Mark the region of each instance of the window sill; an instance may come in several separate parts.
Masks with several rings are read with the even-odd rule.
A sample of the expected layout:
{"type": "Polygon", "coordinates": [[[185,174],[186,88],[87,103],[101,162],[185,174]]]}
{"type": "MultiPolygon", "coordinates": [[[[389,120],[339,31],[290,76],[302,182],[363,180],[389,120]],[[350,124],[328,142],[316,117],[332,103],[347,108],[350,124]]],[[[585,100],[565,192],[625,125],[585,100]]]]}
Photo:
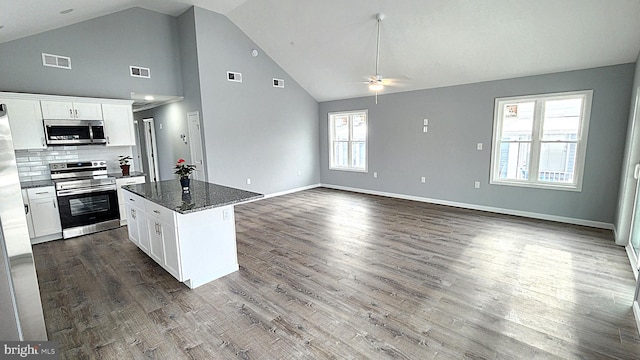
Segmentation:
{"type": "Polygon", "coordinates": [[[493,180],[489,182],[492,185],[510,186],[532,188],[544,190],[556,190],[576,192],[581,192],[581,185],[566,185],[558,184],[536,183],[525,182],[513,181],[501,181],[493,180]]]}
{"type": "Polygon", "coordinates": [[[342,171],[351,172],[366,173],[369,171],[366,169],[346,168],[334,167],[330,167],[329,170],[342,171]]]}

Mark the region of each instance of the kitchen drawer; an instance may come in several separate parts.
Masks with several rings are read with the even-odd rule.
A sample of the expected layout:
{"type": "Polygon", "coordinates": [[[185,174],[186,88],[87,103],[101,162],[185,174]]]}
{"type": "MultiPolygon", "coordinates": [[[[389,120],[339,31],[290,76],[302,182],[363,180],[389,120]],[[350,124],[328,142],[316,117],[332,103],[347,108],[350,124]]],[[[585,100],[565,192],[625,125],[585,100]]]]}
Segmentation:
{"type": "Polygon", "coordinates": [[[140,209],[144,209],[144,202],[145,202],[144,198],[143,198],[128,191],[123,191],[124,203],[128,203],[135,207],[140,209]]]}
{"type": "Polygon", "coordinates": [[[29,200],[34,200],[46,198],[55,198],[56,196],[55,187],[53,186],[48,186],[46,187],[28,188],[27,191],[28,196],[29,200]]]}
{"type": "Polygon", "coordinates": [[[174,212],[171,210],[160,205],[153,203],[149,201],[145,201],[145,211],[148,215],[148,216],[169,224],[173,226],[174,224],[174,212]]]}
{"type": "Polygon", "coordinates": [[[145,182],[145,177],[143,176],[139,176],[135,177],[131,177],[116,179],[116,182],[119,189],[123,186],[127,185],[140,184],[145,182]]]}

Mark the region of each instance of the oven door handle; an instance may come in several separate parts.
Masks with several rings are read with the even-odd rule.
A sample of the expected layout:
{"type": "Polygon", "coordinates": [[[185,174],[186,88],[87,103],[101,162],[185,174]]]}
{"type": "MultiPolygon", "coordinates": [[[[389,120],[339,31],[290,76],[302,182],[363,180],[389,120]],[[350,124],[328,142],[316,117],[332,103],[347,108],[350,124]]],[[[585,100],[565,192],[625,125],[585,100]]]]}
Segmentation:
{"type": "Polygon", "coordinates": [[[112,185],[105,185],[101,186],[97,186],[89,188],[82,189],[62,190],[58,190],[57,192],[57,196],[64,196],[84,194],[105,191],[116,191],[116,188],[112,185]]]}

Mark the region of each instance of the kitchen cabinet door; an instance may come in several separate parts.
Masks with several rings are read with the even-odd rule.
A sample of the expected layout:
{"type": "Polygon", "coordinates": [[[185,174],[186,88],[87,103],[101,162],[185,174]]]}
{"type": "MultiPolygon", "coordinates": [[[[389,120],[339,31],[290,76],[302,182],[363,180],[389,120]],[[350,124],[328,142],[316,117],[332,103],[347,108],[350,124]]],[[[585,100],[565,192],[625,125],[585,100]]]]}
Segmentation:
{"type": "Polygon", "coordinates": [[[6,99],[0,99],[0,103],[7,104],[7,110],[11,131],[14,149],[19,150],[38,149],[42,149],[46,148],[43,119],[39,100],[6,99]]]}
{"type": "Polygon", "coordinates": [[[164,268],[179,281],[183,280],[182,278],[180,262],[180,256],[178,240],[176,233],[176,229],[174,226],[164,222],[160,222],[160,229],[163,242],[165,255],[164,264],[164,268]]]}
{"type": "Polygon", "coordinates": [[[125,190],[122,189],[122,186],[136,184],[145,183],[145,176],[138,176],[136,177],[130,177],[120,178],[116,179],[116,184],[118,197],[120,216],[120,225],[126,225],[128,217],[129,211],[125,209],[125,205],[126,201],[125,196],[125,190]]]}
{"type": "Polygon", "coordinates": [[[76,119],[73,111],[73,103],[69,101],[40,101],[42,111],[42,115],[44,119],[76,119]]]}
{"type": "Polygon", "coordinates": [[[127,223],[128,229],[129,239],[138,247],[140,243],[140,233],[139,218],[144,215],[140,210],[136,208],[131,206],[130,204],[126,204],[125,207],[127,213],[130,220],[128,224],[127,223]]]}
{"type": "Polygon", "coordinates": [[[57,203],[57,199],[55,196],[55,190],[53,186],[49,187],[27,189],[34,233],[35,238],[59,233],[62,231],[57,203]]]}
{"type": "Polygon", "coordinates": [[[162,233],[162,226],[158,220],[154,218],[148,218],[147,220],[149,239],[149,255],[157,262],[162,265],[165,261],[163,240],[162,233]]]}
{"type": "Polygon", "coordinates": [[[130,105],[110,104],[102,104],[102,108],[104,119],[105,134],[107,141],[107,146],[135,146],[135,141],[134,124],[133,120],[132,109],[130,105]]]}
{"type": "Polygon", "coordinates": [[[73,104],[74,114],[76,119],[87,120],[103,120],[103,116],[101,104],[97,103],[74,102],[73,104]]]}
{"type": "Polygon", "coordinates": [[[103,120],[101,103],[90,103],[66,101],[46,101],[44,100],[40,102],[42,110],[43,119],[70,119],[93,120],[103,120]]]}

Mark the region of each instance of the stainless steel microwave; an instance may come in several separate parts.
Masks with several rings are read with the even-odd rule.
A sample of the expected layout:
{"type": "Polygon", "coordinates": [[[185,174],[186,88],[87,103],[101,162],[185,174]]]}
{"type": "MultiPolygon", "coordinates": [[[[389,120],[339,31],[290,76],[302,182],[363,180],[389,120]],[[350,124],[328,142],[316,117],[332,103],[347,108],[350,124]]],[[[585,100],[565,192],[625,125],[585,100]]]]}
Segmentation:
{"type": "Polygon", "coordinates": [[[100,144],[106,144],[107,141],[104,132],[104,121],[100,120],[44,120],[44,124],[46,143],[50,145],[77,145],[100,144]]]}

